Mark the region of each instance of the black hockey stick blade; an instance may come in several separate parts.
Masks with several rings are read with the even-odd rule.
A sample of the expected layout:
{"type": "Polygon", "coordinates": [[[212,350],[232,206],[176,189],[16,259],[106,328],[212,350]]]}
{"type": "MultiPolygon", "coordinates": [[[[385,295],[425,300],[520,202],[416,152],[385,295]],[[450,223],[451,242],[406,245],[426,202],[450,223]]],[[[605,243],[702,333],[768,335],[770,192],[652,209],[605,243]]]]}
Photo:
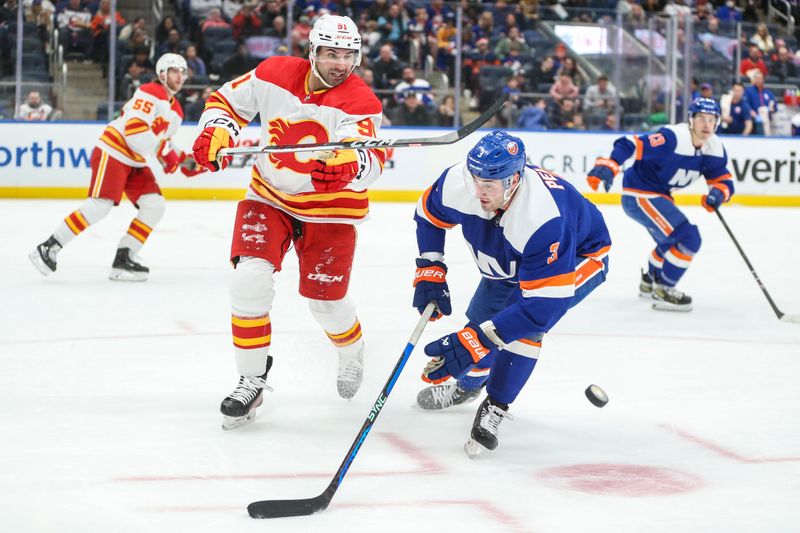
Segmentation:
{"type": "Polygon", "coordinates": [[[355,458],[387,400],[409,357],[435,309],[435,304],[432,300],[422,313],[418,322],[407,344],[382,390],[379,394],[360,430],[335,475],[324,492],[314,498],[283,500],[266,500],[254,502],[248,505],[247,509],[250,516],[257,519],[302,516],[313,514],[327,508],[355,458]]]}
{"type": "Polygon", "coordinates": [[[393,147],[397,148],[435,146],[452,144],[461,140],[480,128],[496,114],[508,99],[508,94],[503,94],[484,112],[474,120],[455,131],[436,137],[396,139],[371,139],[309,144],[262,146],[247,146],[221,149],[218,153],[217,159],[227,156],[242,155],[253,155],[286,152],[300,152],[357,149],[393,147]]]}

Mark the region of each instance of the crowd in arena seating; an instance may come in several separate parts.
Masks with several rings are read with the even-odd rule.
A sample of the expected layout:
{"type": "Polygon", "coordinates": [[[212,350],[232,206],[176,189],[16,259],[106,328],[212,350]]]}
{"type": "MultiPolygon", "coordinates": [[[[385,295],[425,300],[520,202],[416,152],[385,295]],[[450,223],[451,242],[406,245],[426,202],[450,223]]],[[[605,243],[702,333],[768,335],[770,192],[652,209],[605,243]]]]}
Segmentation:
{"type": "MultiPolygon", "coordinates": [[[[128,21],[124,11],[115,14],[118,29],[116,71],[103,74],[116,76],[117,100],[125,100],[138,85],[154,78],[154,61],[166,51],[185,55],[189,69],[188,89],[182,94],[189,122],[198,118],[208,91],[256,66],[263,58],[277,54],[307,55],[309,33],[316,18],[326,12],[350,16],[359,25],[364,41],[364,56],[357,72],[383,100],[387,125],[451,126],[455,117],[453,86],[457,68],[462,77],[461,108],[478,113],[502,93],[508,93],[512,103],[498,117],[498,126],[525,129],[576,129],[611,130],[657,126],[667,120],[666,100],[659,94],[645,116],[641,97],[631,98],[614,85],[612,72],[589,72],[566,45],[541,28],[542,21],[604,22],[622,16],[627,30],[641,39],[653,15],[672,15],[679,18],[678,48],[685,46],[685,20],[693,20],[692,60],[699,79],[691,95],[699,95],[701,85],[723,104],[723,132],[768,134],[779,99],[769,87],[785,83],[787,92],[800,83],[796,37],[762,22],[764,5],[754,0],[575,0],[552,2],[533,0],[463,1],[462,33],[458,36],[456,3],[439,0],[298,0],[293,3],[291,36],[287,36],[287,0],[166,0],[168,14],[153,28],[143,17],[128,21]],[[736,23],[745,23],[741,44],[736,41],[736,23]],[[742,46],[742,63],[734,65],[737,43],[742,46]],[[456,65],[456,46],[461,39],[462,65],[456,65]],[[732,83],[737,71],[745,85],[732,83]]],[[[108,63],[110,21],[109,0],[26,0],[26,26],[40,43],[39,50],[25,49],[26,57],[34,52],[46,58],[56,44],[64,45],[66,58],[108,63]],[[53,23],[59,28],[59,44],[49,42],[53,23]]],[[[11,30],[16,18],[16,0],[6,0],[0,10],[0,71],[6,80],[13,71],[11,30]]],[[[678,99],[679,119],[685,105],[678,99]]]]}

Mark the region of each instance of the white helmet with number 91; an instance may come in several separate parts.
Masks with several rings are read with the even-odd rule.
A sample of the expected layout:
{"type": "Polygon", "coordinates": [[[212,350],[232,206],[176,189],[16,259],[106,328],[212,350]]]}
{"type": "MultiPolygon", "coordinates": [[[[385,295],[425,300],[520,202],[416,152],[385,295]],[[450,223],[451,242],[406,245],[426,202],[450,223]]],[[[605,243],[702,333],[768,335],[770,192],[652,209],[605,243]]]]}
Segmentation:
{"type": "Polygon", "coordinates": [[[319,17],[315,23],[309,35],[309,57],[314,74],[329,88],[333,87],[322,78],[315,64],[320,47],[326,47],[352,50],[356,52],[355,60],[348,75],[361,63],[361,48],[362,40],[357,26],[349,17],[333,15],[326,13],[319,17]]]}

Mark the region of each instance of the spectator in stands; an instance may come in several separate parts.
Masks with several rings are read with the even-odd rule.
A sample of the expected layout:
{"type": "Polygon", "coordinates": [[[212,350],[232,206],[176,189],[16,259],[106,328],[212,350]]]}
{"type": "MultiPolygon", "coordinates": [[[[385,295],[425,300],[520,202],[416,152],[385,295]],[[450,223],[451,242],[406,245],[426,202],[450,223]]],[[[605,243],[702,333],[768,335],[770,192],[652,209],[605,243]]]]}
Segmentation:
{"type": "Polygon", "coordinates": [[[639,29],[648,28],[648,23],[647,16],[642,6],[636,2],[630,5],[630,12],[626,15],[625,20],[627,27],[634,30],[639,29]]]}
{"type": "Polygon", "coordinates": [[[262,21],[256,14],[254,9],[255,5],[247,1],[241,8],[237,15],[233,17],[231,24],[233,28],[233,38],[236,40],[259,34],[262,26],[262,21]]]}
{"type": "Polygon", "coordinates": [[[663,7],[661,0],[642,0],[641,4],[645,12],[652,15],[662,11],[663,7]]]}
{"type": "Polygon", "coordinates": [[[755,70],[752,79],[752,84],[745,89],[744,97],[748,104],[754,112],[754,134],[759,135],[771,135],[771,119],[772,115],[777,109],[777,101],[773,92],[764,86],[764,76],[760,70],[755,70]]]}
{"type": "Polygon", "coordinates": [[[189,0],[190,12],[193,17],[201,20],[207,17],[214,8],[221,14],[222,0],[189,0]]]}
{"type": "Polygon", "coordinates": [[[292,29],[292,45],[293,55],[298,55],[303,56],[307,53],[309,46],[309,40],[308,38],[312,27],[308,16],[303,15],[298,18],[297,22],[292,29]]]}
{"type": "MultiPolygon", "coordinates": [[[[377,20],[381,17],[385,17],[388,13],[389,9],[389,0],[374,0],[367,10],[367,18],[370,20],[377,20]]],[[[431,13],[431,18],[433,15],[431,13]]]]}
{"type": "Polygon", "coordinates": [[[204,110],[207,99],[214,90],[210,87],[206,87],[195,101],[189,103],[185,108],[185,122],[198,122],[204,110]]]}
{"type": "Polygon", "coordinates": [[[558,70],[555,65],[555,61],[553,56],[545,56],[542,60],[538,67],[534,68],[529,77],[531,85],[536,88],[536,92],[540,91],[539,86],[545,84],[552,84],[557,74],[558,70]]]}
{"type": "Polygon", "coordinates": [[[720,133],[733,134],[750,135],[753,130],[753,111],[744,97],[745,89],[743,83],[735,82],[732,87],[731,94],[722,96],[721,103],[721,126],[720,133]]]}
{"type": "MultiPolygon", "coordinates": [[[[201,32],[202,32],[209,28],[214,27],[218,27],[227,28],[232,26],[222,18],[221,11],[219,8],[214,7],[209,10],[207,15],[202,21],[200,26],[201,32]]],[[[173,33],[170,31],[170,35],[173,33]]]]}
{"type": "Polygon", "coordinates": [[[376,89],[394,89],[402,77],[403,70],[404,66],[395,56],[391,45],[385,43],[380,49],[378,58],[373,65],[373,69],[375,76],[376,89]]]}
{"type": "Polygon", "coordinates": [[[517,55],[529,55],[529,48],[520,32],[519,28],[515,26],[509,29],[509,32],[507,36],[499,40],[494,50],[495,54],[501,62],[505,62],[513,50],[517,52],[517,55]]]}
{"type": "Polygon", "coordinates": [[[396,111],[393,119],[394,125],[417,126],[427,126],[431,125],[431,116],[426,106],[417,97],[417,92],[410,90],[403,96],[403,102],[396,111]]]}
{"type": "Polygon", "coordinates": [[[613,110],[616,104],[617,90],[615,86],[609,82],[608,78],[605,74],[598,76],[595,84],[588,87],[584,96],[584,110],[591,112],[605,112],[613,110]]]}
{"type": "Polygon", "coordinates": [[[737,7],[735,0],[727,0],[724,5],[721,5],[716,12],[716,17],[719,18],[722,23],[733,24],[742,20],[742,14],[737,7]]]}
{"type": "Polygon", "coordinates": [[[145,30],[135,28],[132,32],[130,38],[126,41],[121,42],[120,52],[126,54],[133,54],[137,48],[150,48],[150,42],[145,30]]]}
{"type": "MultiPolygon", "coordinates": [[[[138,48],[134,50],[134,56],[124,68],[125,74],[125,81],[128,86],[138,87],[144,81],[148,81],[155,75],[155,67],[153,63],[149,58],[149,49],[145,48],[138,48]]],[[[124,94],[125,98],[129,95],[124,94]]]]}
{"type": "Polygon", "coordinates": [[[546,130],[550,128],[549,121],[546,109],[546,101],[542,98],[537,98],[533,104],[523,107],[517,121],[517,128],[530,131],[546,130]]]}
{"type": "Polygon", "coordinates": [[[798,69],[794,62],[794,58],[791,54],[786,46],[780,46],[777,50],[777,56],[773,62],[772,61],[769,67],[769,75],[778,77],[781,83],[785,83],[788,78],[794,78],[798,76],[798,69]]]}
{"type": "MultiPolygon", "coordinates": [[[[109,33],[112,17],[110,0],[101,0],[97,12],[91,20],[90,25],[93,38],[93,42],[92,55],[94,60],[103,63],[107,62],[109,42],[109,33]]],[[[127,23],[117,9],[113,15],[116,20],[117,27],[121,28],[127,23]]]]}
{"type": "Polygon", "coordinates": [[[599,131],[617,131],[618,129],[617,115],[614,113],[608,113],[605,117],[604,121],[600,126],[599,131]]]}
{"type": "Polygon", "coordinates": [[[50,119],[53,109],[49,104],[43,102],[39,91],[30,91],[25,102],[21,104],[15,117],[17,120],[30,121],[45,121],[50,119]]]}
{"type": "Polygon", "coordinates": [[[399,48],[404,45],[404,38],[406,34],[409,22],[408,13],[401,9],[400,5],[392,2],[387,13],[377,19],[379,28],[384,37],[385,41],[399,48]]]}
{"type": "Polygon", "coordinates": [[[281,16],[278,16],[274,18],[273,17],[271,26],[264,31],[263,35],[279,38],[285,40],[287,34],[287,30],[285,18],[281,16]]]}
{"type": "MultiPolygon", "coordinates": [[[[241,10],[243,6],[248,0],[223,0],[220,7],[223,18],[227,21],[231,21],[241,10]]],[[[259,19],[260,22],[260,16],[259,19]]]]}
{"type": "Polygon", "coordinates": [[[453,127],[455,116],[455,98],[451,95],[447,95],[438,107],[436,115],[436,125],[444,127],[453,127]]]}
{"type": "Polygon", "coordinates": [[[285,2],[277,0],[262,0],[258,8],[262,21],[262,27],[273,27],[273,22],[276,17],[281,17],[286,21],[287,11],[287,7],[285,2]]]}
{"type": "Polygon", "coordinates": [[[713,90],[713,86],[708,83],[703,83],[700,87],[700,97],[705,98],[714,99],[713,90]]]}
{"type": "Polygon", "coordinates": [[[45,46],[48,53],[50,52],[50,34],[52,30],[52,25],[53,15],[55,11],[55,6],[48,0],[33,0],[26,9],[25,14],[25,21],[34,23],[37,27],[40,39],[45,46]]]}
{"type": "Polygon", "coordinates": [[[583,117],[575,118],[580,115],[575,100],[571,98],[562,98],[555,107],[553,112],[550,118],[550,122],[555,129],[567,129],[565,130],[581,129],[583,125],[583,117]]]}
{"type": "Polygon", "coordinates": [[[470,90],[471,94],[477,94],[480,92],[479,81],[480,69],[485,66],[498,65],[500,64],[499,60],[489,48],[489,39],[482,38],[477,41],[475,50],[465,55],[463,74],[465,79],[465,86],[470,90]]]}
{"type": "Polygon", "coordinates": [[[145,18],[140,16],[135,18],[132,22],[127,24],[120,31],[117,40],[121,42],[125,42],[129,41],[135,29],[138,29],[146,33],[147,29],[146,22],[145,18]]]}
{"type": "Polygon", "coordinates": [[[395,96],[395,101],[399,103],[403,102],[405,95],[412,91],[416,94],[421,103],[426,106],[433,106],[435,102],[432,92],[432,88],[429,82],[423,79],[417,78],[414,70],[410,67],[405,67],[402,72],[402,81],[397,84],[394,90],[395,96]]]}
{"type": "Polygon", "coordinates": [[[91,41],[90,24],[92,16],[91,12],[86,8],[81,5],[81,0],[68,0],[68,2],[59,14],[57,19],[60,32],[60,39],[66,54],[79,54],[86,58],[91,46],[91,41]]]}
{"type": "Polygon", "coordinates": [[[475,39],[485,38],[490,41],[494,36],[494,19],[491,11],[483,11],[478,18],[477,24],[473,26],[473,35],[475,39]]]}
{"type": "Polygon", "coordinates": [[[570,76],[574,84],[579,87],[583,84],[583,79],[577,67],[577,63],[573,57],[567,56],[562,60],[561,65],[559,69],[558,74],[566,74],[570,76]]]}
{"type": "Polygon", "coordinates": [[[556,104],[560,104],[561,100],[566,98],[569,99],[574,99],[578,97],[579,93],[579,89],[573,82],[571,77],[567,74],[559,73],[556,80],[552,85],[549,92],[550,96],[552,97],[556,104]]]}
{"type": "Polygon", "coordinates": [[[207,69],[205,63],[202,58],[199,57],[197,53],[197,47],[191,43],[186,49],[184,53],[187,65],[187,69],[191,69],[194,75],[204,77],[208,75],[207,69]]]}
{"type": "Polygon", "coordinates": [[[775,49],[775,43],[765,23],[758,23],[755,34],[751,37],[750,42],[758,47],[764,55],[768,54],[775,49]]]}
{"type": "Polygon", "coordinates": [[[247,72],[256,66],[258,62],[248,54],[247,48],[244,43],[238,43],[235,54],[225,60],[222,66],[220,83],[226,82],[238,76],[247,72]]]}
{"type": "Polygon", "coordinates": [[[557,71],[561,68],[564,61],[568,56],[566,45],[563,43],[558,43],[554,49],[553,58],[556,71],[557,71]]]}
{"type": "Polygon", "coordinates": [[[171,16],[165,16],[162,20],[156,29],[155,36],[156,44],[161,44],[167,40],[169,33],[172,29],[177,29],[180,33],[180,29],[176,24],[175,19],[171,16]]]}
{"type": "Polygon", "coordinates": [[[529,29],[534,28],[539,19],[539,0],[520,0],[519,4],[522,17],[522,26],[529,29]]]}
{"type": "Polygon", "coordinates": [[[445,16],[444,23],[436,30],[436,49],[437,67],[441,70],[449,70],[453,65],[453,55],[455,48],[455,43],[457,34],[457,30],[455,26],[455,14],[450,12],[445,16]]]}
{"type": "Polygon", "coordinates": [[[748,57],[742,59],[740,66],[740,73],[748,77],[752,80],[753,78],[752,73],[756,70],[760,71],[763,76],[768,75],[768,69],[762,58],[761,51],[757,45],[751,44],[748,49],[748,57]]]}
{"type": "Polygon", "coordinates": [[[155,56],[159,57],[166,53],[173,53],[181,55],[184,53],[186,44],[183,40],[177,28],[174,28],[170,30],[167,40],[157,47],[155,56]]]}

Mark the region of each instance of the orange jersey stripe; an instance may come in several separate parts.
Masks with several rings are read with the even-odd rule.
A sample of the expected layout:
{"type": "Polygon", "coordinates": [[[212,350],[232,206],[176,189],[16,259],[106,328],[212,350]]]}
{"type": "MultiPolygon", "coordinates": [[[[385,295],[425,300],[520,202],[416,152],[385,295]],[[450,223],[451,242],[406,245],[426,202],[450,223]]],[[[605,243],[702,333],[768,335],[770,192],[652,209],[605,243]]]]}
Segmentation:
{"type": "Polygon", "coordinates": [[[715,184],[719,183],[723,181],[730,180],[732,177],[730,173],[729,173],[719,176],[719,177],[707,180],[708,185],[709,184],[715,184]]]}
{"type": "Polygon", "coordinates": [[[666,235],[671,234],[673,230],[672,226],[666,221],[647,199],[641,198],[637,198],[637,201],[640,206],[650,217],[653,221],[662,231],[666,235]]]}
{"type": "Polygon", "coordinates": [[[427,207],[427,202],[432,189],[430,187],[423,192],[422,203],[422,207],[425,215],[428,220],[435,226],[444,229],[448,229],[453,228],[456,224],[449,224],[439,219],[430,213],[427,207]]]}
{"type": "Polygon", "coordinates": [[[369,201],[367,191],[343,191],[335,193],[302,193],[295,195],[282,192],[262,180],[254,166],[251,188],[254,192],[271,203],[290,213],[310,218],[323,219],[341,218],[357,220],[362,219],[368,214],[369,201]]]}
{"type": "Polygon", "coordinates": [[[217,108],[227,112],[232,118],[234,118],[241,127],[245,126],[251,122],[245,119],[235,112],[233,108],[224,96],[217,91],[211,94],[206,102],[205,109],[217,108]]]}
{"type": "Polygon", "coordinates": [[[637,160],[641,160],[643,155],[643,143],[641,139],[637,136],[633,136],[633,141],[635,145],[635,159],[637,160]]]}
{"type": "Polygon", "coordinates": [[[152,232],[152,228],[145,224],[140,220],[138,219],[134,219],[131,224],[132,227],[136,227],[139,231],[148,235],[152,232]]]}
{"type": "Polygon", "coordinates": [[[693,256],[683,253],[677,249],[678,248],[674,246],[669,249],[669,250],[673,255],[682,260],[687,261],[691,261],[693,258],[693,256]]]}
{"type": "Polygon", "coordinates": [[[127,157],[137,162],[144,163],[145,159],[140,155],[129,148],[123,136],[113,128],[107,127],[99,139],[104,142],[109,146],[117,150],[127,157]]]}
{"type": "Polygon", "coordinates": [[[520,287],[524,290],[533,290],[546,287],[561,286],[569,286],[574,285],[576,273],[572,272],[536,280],[520,281],[520,287]]]}

